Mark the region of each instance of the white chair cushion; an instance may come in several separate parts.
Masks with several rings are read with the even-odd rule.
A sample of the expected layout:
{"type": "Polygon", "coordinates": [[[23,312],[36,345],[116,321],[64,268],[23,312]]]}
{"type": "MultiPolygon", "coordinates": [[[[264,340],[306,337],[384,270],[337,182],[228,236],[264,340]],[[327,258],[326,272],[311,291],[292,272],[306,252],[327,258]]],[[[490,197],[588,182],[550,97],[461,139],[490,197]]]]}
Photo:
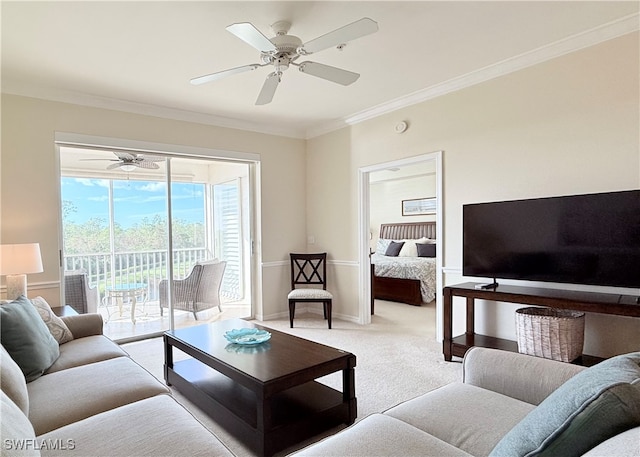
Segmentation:
{"type": "Polygon", "coordinates": [[[332,299],[332,293],[322,289],[304,288],[292,290],[288,295],[288,299],[309,299],[328,300],[332,299]]]}

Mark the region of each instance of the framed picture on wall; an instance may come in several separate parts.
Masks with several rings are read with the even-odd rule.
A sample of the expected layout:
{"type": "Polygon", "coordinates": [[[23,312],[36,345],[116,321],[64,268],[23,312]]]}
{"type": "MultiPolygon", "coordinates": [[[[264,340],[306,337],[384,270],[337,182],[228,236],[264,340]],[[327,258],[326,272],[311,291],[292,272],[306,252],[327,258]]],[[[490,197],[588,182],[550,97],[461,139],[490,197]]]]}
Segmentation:
{"type": "Polygon", "coordinates": [[[434,214],[436,213],[436,198],[423,198],[417,199],[402,200],[402,216],[412,216],[434,214]]]}

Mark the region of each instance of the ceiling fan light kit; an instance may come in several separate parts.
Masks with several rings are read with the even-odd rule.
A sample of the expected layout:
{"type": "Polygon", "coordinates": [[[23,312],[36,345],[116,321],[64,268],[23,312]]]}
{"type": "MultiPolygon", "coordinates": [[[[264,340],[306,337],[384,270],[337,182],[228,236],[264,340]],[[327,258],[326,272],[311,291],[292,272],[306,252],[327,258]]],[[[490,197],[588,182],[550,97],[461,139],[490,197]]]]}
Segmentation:
{"type": "Polygon", "coordinates": [[[297,67],[300,72],[346,86],[355,82],[361,76],[356,73],[316,62],[308,61],[297,63],[296,60],[301,56],[305,56],[335,46],[341,51],[347,42],[375,32],[379,29],[376,22],[368,18],[363,18],[305,43],[299,37],[288,34],[291,24],[287,21],[278,21],[270,25],[275,35],[271,40],[263,34],[251,23],[236,23],[225,28],[230,32],[260,52],[260,59],[262,63],[245,65],[191,79],[191,84],[198,85],[213,81],[236,74],[254,70],[260,67],[271,65],[275,69],[267,77],[255,103],[257,105],[264,105],[270,103],[282,78],[282,74],[292,65],[297,67]]]}

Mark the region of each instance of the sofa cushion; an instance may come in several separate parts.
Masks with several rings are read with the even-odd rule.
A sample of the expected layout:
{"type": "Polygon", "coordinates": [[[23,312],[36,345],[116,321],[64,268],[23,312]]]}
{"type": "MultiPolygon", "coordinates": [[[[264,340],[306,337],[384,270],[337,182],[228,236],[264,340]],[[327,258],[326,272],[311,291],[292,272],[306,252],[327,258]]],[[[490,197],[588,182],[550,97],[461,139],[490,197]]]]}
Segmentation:
{"type": "Polygon", "coordinates": [[[96,335],[75,339],[60,346],[60,356],[46,372],[47,374],[74,367],[88,364],[119,357],[127,356],[127,353],[118,345],[108,338],[102,335],[96,335]]]}
{"type": "Polygon", "coordinates": [[[0,352],[0,382],[1,390],[22,410],[24,414],[28,414],[29,410],[29,401],[27,387],[25,378],[20,368],[5,349],[2,345],[0,352]]]}
{"type": "Polygon", "coordinates": [[[640,456],[640,426],[626,431],[610,438],[584,454],[584,457],[600,457],[604,456],[627,457],[636,457],[640,456]]]}
{"type": "Polygon", "coordinates": [[[531,404],[491,391],[458,382],[454,382],[407,401],[386,411],[386,415],[399,419],[473,455],[487,455],[504,435],[535,407],[531,404]]]}
{"type": "Polygon", "coordinates": [[[608,359],[575,375],[549,396],[508,433],[504,437],[493,450],[491,455],[498,456],[512,455],[525,456],[580,456],[600,443],[615,435],[640,424],[640,351],[608,359]]]}
{"type": "Polygon", "coordinates": [[[92,314],[82,314],[66,316],[62,316],[61,319],[67,326],[73,334],[76,339],[88,336],[101,335],[103,334],[103,324],[104,324],[102,315],[96,313],[92,314]]]}
{"type": "Polygon", "coordinates": [[[476,346],[467,351],[464,356],[463,365],[463,382],[500,393],[509,397],[518,399],[531,404],[537,405],[569,379],[587,368],[568,363],[502,350],[480,347],[476,346]],[[535,380],[531,380],[531,373],[536,373],[535,380]]]}
{"type": "Polygon", "coordinates": [[[44,372],[59,357],[59,346],[33,305],[26,297],[22,296],[10,303],[0,306],[0,337],[2,344],[24,373],[26,380],[30,382],[41,376],[44,372]]]}
{"type": "Polygon", "coordinates": [[[20,409],[4,392],[0,391],[0,416],[2,419],[0,422],[0,435],[2,439],[0,455],[4,457],[33,457],[40,456],[33,427],[26,416],[20,409]]]}
{"type": "Polygon", "coordinates": [[[163,456],[234,456],[231,452],[209,431],[169,395],[159,395],[110,410],[52,431],[39,437],[44,440],[64,440],[73,438],[74,452],[58,449],[42,450],[42,456],[111,456],[115,457],[146,456],[152,457],[163,456]]]}
{"type": "Polygon", "coordinates": [[[30,300],[38,312],[43,321],[58,344],[62,344],[72,340],[74,337],[64,321],[54,314],[49,304],[41,297],[39,296],[30,300]]]}
{"type": "Polygon", "coordinates": [[[381,414],[374,414],[367,417],[341,432],[291,454],[291,456],[353,457],[394,456],[400,455],[407,456],[437,456],[441,457],[456,456],[470,456],[465,452],[400,420],[381,414]]]}
{"type": "Polygon", "coordinates": [[[152,396],[169,392],[168,388],[128,357],[119,357],[108,360],[76,367],[48,374],[27,385],[30,404],[29,417],[37,434],[39,435],[68,424],[117,407],[152,396]]]}

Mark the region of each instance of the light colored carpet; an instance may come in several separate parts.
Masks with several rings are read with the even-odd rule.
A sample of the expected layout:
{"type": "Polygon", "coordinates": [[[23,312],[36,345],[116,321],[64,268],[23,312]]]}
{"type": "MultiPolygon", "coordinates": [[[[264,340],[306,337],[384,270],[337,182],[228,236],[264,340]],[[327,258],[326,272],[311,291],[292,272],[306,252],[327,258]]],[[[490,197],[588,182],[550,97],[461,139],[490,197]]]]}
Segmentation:
{"type": "MultiPolygon", "coordinates": [[[[333,319],[333,329],[329,330],[321,315],[309,314],[296,316],[293,329],[289,328],[288,319],[260,322],[258,324],[344,350],[355,354],[357,361],[355,380],[359,420],[375,412],[382,412],[399,403],[461,378],[461,364],[457,362],[444,362],[441,343],[435,341],[435,302],[418,307],[392,302],[376,301],[376,315],[372,316],[372,325],[364,326],[333,319]]],[[[139,363],[159,379],[163,380],[163,349],[161,337],[127,344],[122,347],[139,363]]],[[[186,408],[212,431],[239,457],[256,455],[223,429],[173,388],[174,395],[186,408]]],[[[343,381],[339,372],[319,379],[324,383],[341,390],[343,381]]],[[[174,351],[175,360],[182,359],[180,351],[174,351]]],[[[278,455],[285,455],[294,449],[288,449],[278,455]]],[[[315,437],[311,442],[322,437],[315,437]]]]}

